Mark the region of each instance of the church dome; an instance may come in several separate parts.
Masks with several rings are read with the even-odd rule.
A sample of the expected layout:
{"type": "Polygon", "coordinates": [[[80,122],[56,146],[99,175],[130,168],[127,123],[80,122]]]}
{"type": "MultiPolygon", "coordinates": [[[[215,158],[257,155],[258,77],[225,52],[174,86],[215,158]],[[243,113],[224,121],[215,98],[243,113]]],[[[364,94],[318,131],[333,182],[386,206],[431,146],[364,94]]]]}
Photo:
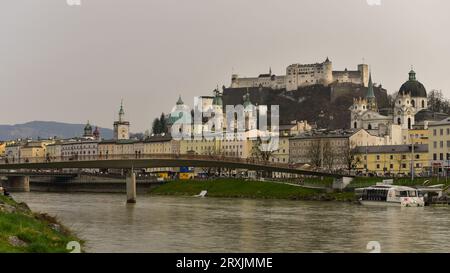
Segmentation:
{"type": "Polygon", "coordinates": [[[409,73],[409,80],[403,84],[400,88],[399,93],[408,94],[412,97],[422,97],[426,98],[427,97],[427,93],[425,88],[423,84],[416,80],[416,74],[412,69],[409,73]]]}
{"type": "Polygon", "coordinates": [[[85,131],[92,131],[92,127],[89,122],[88,120],[88,123],[85,125],[84,130],[85,131]]]}

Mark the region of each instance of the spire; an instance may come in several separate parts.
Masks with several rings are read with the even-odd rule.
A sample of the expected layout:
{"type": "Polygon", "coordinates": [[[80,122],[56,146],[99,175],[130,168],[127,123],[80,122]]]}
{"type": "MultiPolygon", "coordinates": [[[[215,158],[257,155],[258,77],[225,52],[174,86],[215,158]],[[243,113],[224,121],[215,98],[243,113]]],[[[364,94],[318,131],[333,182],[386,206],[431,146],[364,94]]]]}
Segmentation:
{"type": "Polygon", "coordinates": [[[269,75],[272,75],[272,71],[270,66],[269,69],[269,75]]]}
{"type": "Polygon", "coordinates": [[[368,90],[366,96],[367,104],[368,109],[375,111],[377,111],[377,107],[376,98],[374,92],[372,79],[371,75],[371,71],[369,74],[368,90]]]}
{"type": "Polygon", "coordinates": [[[123,107],[123,100],[122,98],[119,112],[119,121],[122,122],[125,114],[123,107]]]}
{"type": "Polygon", "coordinates": [[[179,105],[184,105],[184,103],[181,98],[181,95],[179,95],[179,98],[176,104],[179,105]]]}
{"type": "Polygon", "coordinates": [[[371,71],[369,75],[368,90],[366,96],[367,99],[371,98],[375,98],[373,87],[372,77],[371,76],[371,71]]]}

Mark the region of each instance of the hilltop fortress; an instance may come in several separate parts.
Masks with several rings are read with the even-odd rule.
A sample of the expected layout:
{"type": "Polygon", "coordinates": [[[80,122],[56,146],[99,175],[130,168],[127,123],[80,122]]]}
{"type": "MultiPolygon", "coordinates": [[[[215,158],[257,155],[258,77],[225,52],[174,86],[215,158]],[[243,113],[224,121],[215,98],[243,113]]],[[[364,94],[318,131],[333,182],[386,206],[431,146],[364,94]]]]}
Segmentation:
{"type": "Polygon", "coordinates": [[[346,69],[343,71],[333,71],[332,62],[327,58],[324,62],[312,64],[295,64],[289,65],[286,69],[286,75],[274,75],[270,69],[268,74],[261,74],[257,77],[246,77],[240,78],[238,74],[233,74],[230,88],[241,88],[262,87],[274,89],[286,89],[286,91],[291,91],[296,90],[300,87],[315,85],[319,84],[327,86],[333,83],[351,83],[360,85],[364,87],[368,87],[369,77],[369,68],[367,64],[360,64],[357,66],[357,70],[351,71],[346,69]]]}

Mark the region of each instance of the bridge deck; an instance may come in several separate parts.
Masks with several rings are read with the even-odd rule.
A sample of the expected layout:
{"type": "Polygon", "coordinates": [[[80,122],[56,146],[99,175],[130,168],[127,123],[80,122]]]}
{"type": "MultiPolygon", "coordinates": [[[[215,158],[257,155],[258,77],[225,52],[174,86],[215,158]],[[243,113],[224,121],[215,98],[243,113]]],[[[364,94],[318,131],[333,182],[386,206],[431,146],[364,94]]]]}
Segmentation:
{"type": "Polygon", "coordinates": [[[85,156],[73,158],[42,158],[22,159],[18,162],[0,163],[0,169],[7,170],[28,170],[51,169],[126,169],[152,168],[173,167],[207,167],[239,169],[255,170],[297,174],[340,178],[348,175],[334,173],[320,172],[295,168],[287,164],[279,164],[254,160],[249,160],[237,158],[210,156],[154,155],[141,155],[139,156],[122,155],[118,156],[85,156]]]}

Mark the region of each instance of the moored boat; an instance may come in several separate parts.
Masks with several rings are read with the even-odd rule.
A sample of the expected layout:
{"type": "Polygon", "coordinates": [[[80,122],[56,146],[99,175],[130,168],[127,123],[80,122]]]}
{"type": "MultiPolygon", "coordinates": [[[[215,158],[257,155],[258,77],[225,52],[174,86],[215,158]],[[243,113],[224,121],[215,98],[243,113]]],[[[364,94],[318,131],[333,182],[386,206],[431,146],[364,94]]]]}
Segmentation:
{"type": "Polygon", "coordinates": [[[356,189],[360,194],[359,202],[363,205],[378,206],[392,206],[415,207],[424,207],[424,198],[417,189],[409,187],[404,186],[400,186],[388,185],[381,183],[379,183],[374,186],[372,186],[365,188],[356,189]]]}

